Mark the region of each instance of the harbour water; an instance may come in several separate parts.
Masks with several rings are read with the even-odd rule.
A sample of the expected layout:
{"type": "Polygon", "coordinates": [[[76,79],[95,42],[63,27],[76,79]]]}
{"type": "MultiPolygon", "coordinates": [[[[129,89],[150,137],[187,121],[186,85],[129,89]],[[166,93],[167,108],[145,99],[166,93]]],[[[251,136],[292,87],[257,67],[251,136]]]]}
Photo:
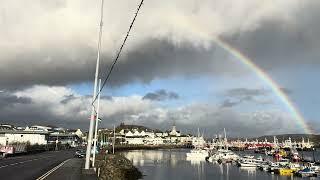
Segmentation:
{"type": "MultiPolygon", "coordinates": [[[[204,161],[188,159],[186,157],[186,153],[190,151],[190,149],[173,149],[169,150],[138,150],[123,152],[123,155],[133,162],[134,165],[140,169],[144,175],[143,179],[146,180],[210,180],[214,179],[229,180],[237,179],[238,180],[253,179],[257,179],[261,180],[268,179],[280,180],[285,179],[301,179],[301,178],[290,176],[281,176],[261,171],[254,168],[243,168],[239,167],[234,164],[221,164],[208,162],[204,161]]],[[[313,159],[313,152],[303,152],[305,158],[313,159]]],[[[241,152],[236,152],[241,155],[246,154],[252,154],[258,156],[261,154],[255,154],[250,151],[241,152]]],[[[315,159],[318,160],[320,159],[320,155],[319,151],[315,151],[315,159]]],[[[266,155],[264,158],[268,158],[266,155]]]]}

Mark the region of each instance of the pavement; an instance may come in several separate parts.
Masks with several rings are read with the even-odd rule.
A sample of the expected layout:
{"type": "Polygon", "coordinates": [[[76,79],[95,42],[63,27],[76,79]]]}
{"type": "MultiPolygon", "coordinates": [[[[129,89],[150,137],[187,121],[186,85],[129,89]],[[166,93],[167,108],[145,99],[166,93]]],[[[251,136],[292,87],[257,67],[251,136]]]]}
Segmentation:
{"type": "Polygon", "coordinates": [[[19,180],[23,179],[24,180],[34,180],[60,163],[65,160],[73,157],[75,151],[53,151],[49,152],[45,152],[31,155],[26,155],[14,157],[10,157],[0,160],[0,175],[1,179],[12,180],[19,180]]]}
{"type": "Polygon", "coordinates": [[[60,180],[86,180],[97,179],[94,174],[83,174],[82,171],[83,163],[84,159],[74,158],[74,150],[65,150],[63,151],[54,151],[46,152],[30,155],[26,155],[14,157],[9,157],[4,159],[0,159],[0,179],[13,180],[33,180],[35,179],[40,180],[47,179],[51,180],[55,179],[60,180]]]}
{"type": "Polygon", "coordinates": [[[44,179],[47,180],[95,180],[97,179],[94,172],[90,173],[82,173],[82,171],[84,163],[84,159],[77,158],[74,158],[66,160],[58,169],[57,169],[44,179]]]}

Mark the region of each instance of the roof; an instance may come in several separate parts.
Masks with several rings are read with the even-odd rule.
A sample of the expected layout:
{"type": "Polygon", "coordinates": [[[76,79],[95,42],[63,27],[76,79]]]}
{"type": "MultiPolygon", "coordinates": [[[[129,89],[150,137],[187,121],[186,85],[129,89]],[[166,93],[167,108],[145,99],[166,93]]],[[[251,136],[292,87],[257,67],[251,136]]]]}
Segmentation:
{"type": "Polygon", "coordinates": [[[65,137],[78,136],[75,134],[49,134],[50,137],[58,137],[56,136],[61,137],[65,137]]]}
{"type": "Polygon", "coordinates": [[[51,132],[45,131],[32,131],[16,130],[0,130],[0,134],[48,134],[51,132]]]}

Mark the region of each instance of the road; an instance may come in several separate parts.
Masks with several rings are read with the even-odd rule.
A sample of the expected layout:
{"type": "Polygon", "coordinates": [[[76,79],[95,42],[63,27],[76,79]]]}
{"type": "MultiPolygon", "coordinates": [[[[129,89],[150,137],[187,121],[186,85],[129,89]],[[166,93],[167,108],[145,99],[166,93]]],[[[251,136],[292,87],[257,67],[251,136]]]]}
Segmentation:
{"type": "Polygon", "coordinates": [[[1,179],[12,180],[32,180],[36,179],[64,161],[73,157],[74,151],[67,150],[69,151],[54,151],[46,152],[30,155],[21,156],[13,157],[9,157],[5,159],[0,159],[0,175],[1,179]]]}

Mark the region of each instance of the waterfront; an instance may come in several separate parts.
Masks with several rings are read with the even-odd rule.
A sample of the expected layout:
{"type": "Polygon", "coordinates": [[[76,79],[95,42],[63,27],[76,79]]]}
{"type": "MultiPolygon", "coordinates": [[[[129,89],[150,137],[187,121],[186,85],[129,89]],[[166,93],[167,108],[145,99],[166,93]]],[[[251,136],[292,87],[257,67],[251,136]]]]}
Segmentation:
{"type": "MultiPolygon", "coordinates": [[[[212,163],[204,161],[199,161],[191,160],[186,158],[186,153],[191,150],[187,149],[174,149],[170,150],[138,150],[123,152],[123,155],[127,157],[133,164],[141,170],[144,176],[143,179],[146,180],[192,180],[199,179],[197,180],[216,179],[225,179],[227,180],[238,179],[242,180],[247,179],[273,179],[277,180],[288,179],[300,179],[302,178],[287,176],[281,176],[272,174],[258,170],[254,168],[240,168],[233,164],[224,164],[212,163]]],[[[257,156],[261,154],[255,154],[251,151],[240,151],[236,153],[239,153],[240,155],[247,154],[253,154],[257,156]]],[[[309,159],[313,158],[312,152],[303,152],[304,156],[309,159]]],[[[318,160],[320,159],[320,152],[316,150],[315,155],[315,159],[318,160]]]]}

